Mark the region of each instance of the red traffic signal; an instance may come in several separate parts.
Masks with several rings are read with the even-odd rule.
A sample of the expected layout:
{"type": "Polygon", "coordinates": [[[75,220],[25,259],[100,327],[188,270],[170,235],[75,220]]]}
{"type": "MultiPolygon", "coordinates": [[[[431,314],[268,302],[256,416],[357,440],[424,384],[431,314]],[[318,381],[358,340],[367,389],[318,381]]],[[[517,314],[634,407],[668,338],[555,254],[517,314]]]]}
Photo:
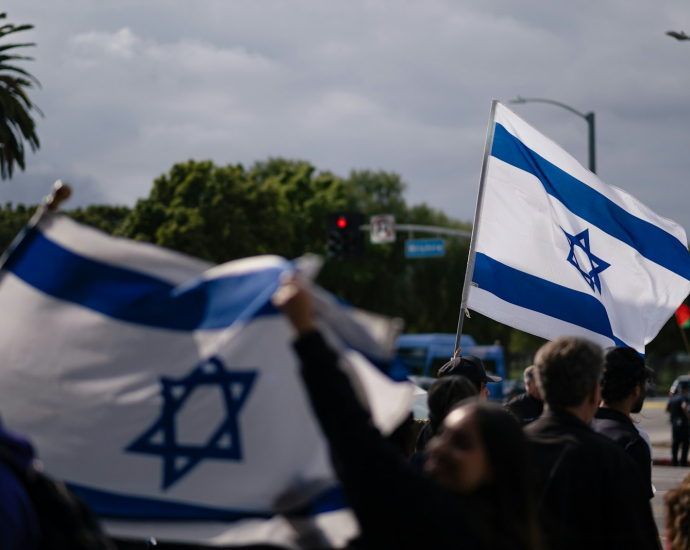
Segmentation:
{"type": "Polygon", "coordinates": [[[327,243],[327,258],[340,260],[361,257],[364,249],[364,234],[360,229],[364,221],[364,217],[362,213],[358,212],[333,212],[328,214],[327,221],[328,228],[327,243]]]}

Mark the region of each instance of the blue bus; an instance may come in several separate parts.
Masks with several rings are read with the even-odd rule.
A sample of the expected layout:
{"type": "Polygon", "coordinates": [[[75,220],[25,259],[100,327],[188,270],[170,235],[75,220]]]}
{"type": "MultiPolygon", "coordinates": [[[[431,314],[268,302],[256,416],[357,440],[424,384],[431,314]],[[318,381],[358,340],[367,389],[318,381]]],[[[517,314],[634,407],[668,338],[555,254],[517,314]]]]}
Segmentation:
{"type": "MultiPolygon", "coordinates": [[[[438,369],[442,366],[454,355],[456,334],[433,333],[431,334],[408,334],[399,336],[396,345],[398,356],[410,371],[411,378],[422,387],[430,385],[437,377],[438,369]]],[[[481,359],[484,364],[487,373],[497,375],[505,380],[506,376],[505,369],[504,352],[502,346],[497,345],[483,346],[477,345],[475,340],[471,336],[462,334],[460,343],[462,350],[462,355],[473,355],[481,359]]],[[[487,384],[492,399],[503,400],[503,382],[487,384]]]]}

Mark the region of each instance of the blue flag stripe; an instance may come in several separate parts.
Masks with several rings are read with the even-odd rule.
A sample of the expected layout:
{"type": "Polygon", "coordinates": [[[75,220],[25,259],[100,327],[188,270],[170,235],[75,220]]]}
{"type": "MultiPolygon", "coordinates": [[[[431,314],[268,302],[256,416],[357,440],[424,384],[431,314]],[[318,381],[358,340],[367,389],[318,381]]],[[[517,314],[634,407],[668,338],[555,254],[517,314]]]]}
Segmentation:
{"type": "Polygon", "coordinates": [[[686,246],[674,236],[654,225],[631,214],[597,191],[551,163],[526,146],[517,138],[508,132],[500,123],[496,123],[491,155],[517,168],[536,176],[542,183],[547,193],[560,201],[569,211],[638,251],[642,256],[684,278],[690,280],[690,255],[686,246]]]}
{"type": "MultiPolygon", "coordinates": [[[[182,520],[234,522],[245,519],[268,519],[274,516],[274,512],[260,512],[202,506],[166,500],[114,493],[76,484],[68,483],[68,487],[86,502],[98,517],[143,520],[182,520]]],[[[291,517],[305,517],[346,508],[347,504],[342,490],[338,485],[325,491],[308,503],[290,513],[291,517]]]]}
{"type": "Polygon", "coordinates": [[[65,249],[51,241],[34,228],[17,247],[3,267],[33,287],[53,297],[73,303],[119,320],[157,328],[187,331],[227,327],[250,312],[252,316],[278,313],[269,300],[272,291],[278,287],[281,268],[275,267],[255,272],[209,280],[200,280],[194,284],[179,287],[142,273],[88,259],[65,249]]]}
{"type": "Polygon", "coordinates": [[[613,334],[612,328],[604,305],[592,295],[577,291],[520,271],[499,262],[482,253],[476,253],[473,281],[479,288],[488,292],[507,302],[569,323],[610,338],[618,345],[627,346],[613,334]]]}

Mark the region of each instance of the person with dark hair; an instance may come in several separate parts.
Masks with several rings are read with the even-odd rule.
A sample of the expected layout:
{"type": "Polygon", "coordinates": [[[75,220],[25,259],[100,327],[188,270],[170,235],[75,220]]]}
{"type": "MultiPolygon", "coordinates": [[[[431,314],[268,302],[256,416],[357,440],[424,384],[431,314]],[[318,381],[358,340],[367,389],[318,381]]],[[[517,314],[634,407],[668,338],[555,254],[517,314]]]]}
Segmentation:
{"type": "Polygon", "coordinates": [[[649,499],[653,498],[651,462],[649,447],[635,426],[630,415],[641,411],[646,397],[646,385],[653,375],[653,371],[645,366],[643,358],[633,349],[625,347],[614,347],[605,350],[603,375],[601,383],[601,392],[602,402],[591,423],[592,429],[617,443],[637,464],[642,475],[649,499]]]}
{"type": "Polygon", "coordinates": [[[347,376],[338,366],[338,356],[327,344],[317,329],[309,295],[296,281],[288,281],[273,295],[273,303],[283,309],[298,335],[294,347],[301,361],[301,373],[315,415],[329,443],[334,466],[350,506],[359,521],[363,547],[375,549],[512,549],[531,550],[540,548],[527,455],[528,446],[516,420],[501,408],[490,404],[461,405],[445,418],[441,435],[431,441],[426,475],[414,471],[373,425],[370,415],[360,403],[347,376]]]}
{"type": "Polygon", "coordinates": [[[453,358],[442,366],[437,373],[439,378],[450,376],[462,376],[470,380],[475,387],[478,395],[480,399],[487,400],[490,394],[486,383],[499,382],[503,379],[500,377],[487,374],[482,361],[477,357],[468,355],[453,358]]]}
{"type": "Polygon", "coordinates": [[[422,427],[417,437],[416,450],[422,452],[431,438],[439,433],[443,421],[449,412],[460,402],[467,398],[477,395],[476,386],[463,376],[446,376],[434,382],[429,389],[427,399],[429,411],[429,422],[422,427]]]}
{"type": "Polygon", "coordinates": [[[466,502],[475,509],[473,516],[490,519],[476,522],[484,541],[491,540],[493,530],[508,538],[502,542],[506,545],[509,537],[513,540],[512,547],[536,549],[542,546],[540,529],[538,525],[532,478],[529,474],[531,459],[527,441],[514,416],[498,404],[481,401],[476,398],[467,400],[447,414],[442,432],[429,443],[426,469],[437,482],[460,493],[467,487],[476,486],[476,479],[484,479],[484,487],[466,502]]]}
{"type": "Polygon", "coordinates": [[[506,408],[514,414],[523,425],[527,425],[537,419],[543,413],[544,404],[535,380],[535,368],[533,365],[526,368],[524,372],[524,380],[526,391],[522,394],[515,397],[506,404],[506,408]]]}
{"type": "Polygon", "coordinates": [[[690,384],[686,381],[680,381],[678,388],[678,392],[674,396],[670,398],[667,404],[666,411],[671,415],[672,433],[672,466],[679,466],[678,455],[680,447],[680,467],[686,467],[690,440],[690,427],[688,405],[690,401],[690,384]]]}
{"type": "Polygon", "coordinates": [[[678,487],[667,492],[664,498],[664,503],[666,520],[665,523],[666,548],[669,550],[687,550],[690,546],[690,474],[687,474],[678,487]]]}
{"type": "Polygon", "coordinates": [[[658,534],[639,469],[618,445],[588,427],[600,402],[599,381],[603,365],[603,351],[599,346],[582,338],[562,337],[543,345],[535,356],[536,380],[547,407],[542,416],[524,428],[533,450],[540,514],[548,548],[566,550],[625,548],[630,549],[646,549],[659,548],[658,534]]]}

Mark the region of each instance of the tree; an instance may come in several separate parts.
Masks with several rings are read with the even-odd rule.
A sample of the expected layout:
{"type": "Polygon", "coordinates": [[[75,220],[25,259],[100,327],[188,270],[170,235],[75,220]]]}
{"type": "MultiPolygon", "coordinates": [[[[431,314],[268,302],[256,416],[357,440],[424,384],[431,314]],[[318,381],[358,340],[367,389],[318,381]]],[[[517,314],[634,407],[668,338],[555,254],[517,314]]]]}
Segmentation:
{"type": "MultiPolygon", "coordinates": [[[[0,44],[0,176],[4,179],[12,177],[15,164],[25,170],[25,155],[24,142],[27,142],[34,152],[40,145],[36,131],[35,122],[29,113],[33,110],[42,115],[41,111],[33,104],[28,95],[27,90],[35,86],[40,87],[38,80],[25,70],[10,63],[16,61],[32,61],[33,57],[28,57],[8,52],[17,48],[35,46],[35,43],[0,44]]],[[[15,33],[32,29],[34,25],[21,25],[5,24],[0,29],[0,40],[15,33]]],[[[0,19],[6,19],[6,13],[0,13],[0,19]]]]}
{"type": "Polygon", "coordinates": [[[307,162],[271,159],[256,164],[247,171],[241,164],[217,167],[211,161],[178,163],[169,172],[156,179],[149,198],[139,201],[119,232],[124,236],[161,245],[215,262],[220,262],[260,254],[277,254],[291,258],[310,252],[322,253],[325,244],[327,211],[344,206],[344,190],[342,180],[327,172],[319,172],[307,162]]]}

